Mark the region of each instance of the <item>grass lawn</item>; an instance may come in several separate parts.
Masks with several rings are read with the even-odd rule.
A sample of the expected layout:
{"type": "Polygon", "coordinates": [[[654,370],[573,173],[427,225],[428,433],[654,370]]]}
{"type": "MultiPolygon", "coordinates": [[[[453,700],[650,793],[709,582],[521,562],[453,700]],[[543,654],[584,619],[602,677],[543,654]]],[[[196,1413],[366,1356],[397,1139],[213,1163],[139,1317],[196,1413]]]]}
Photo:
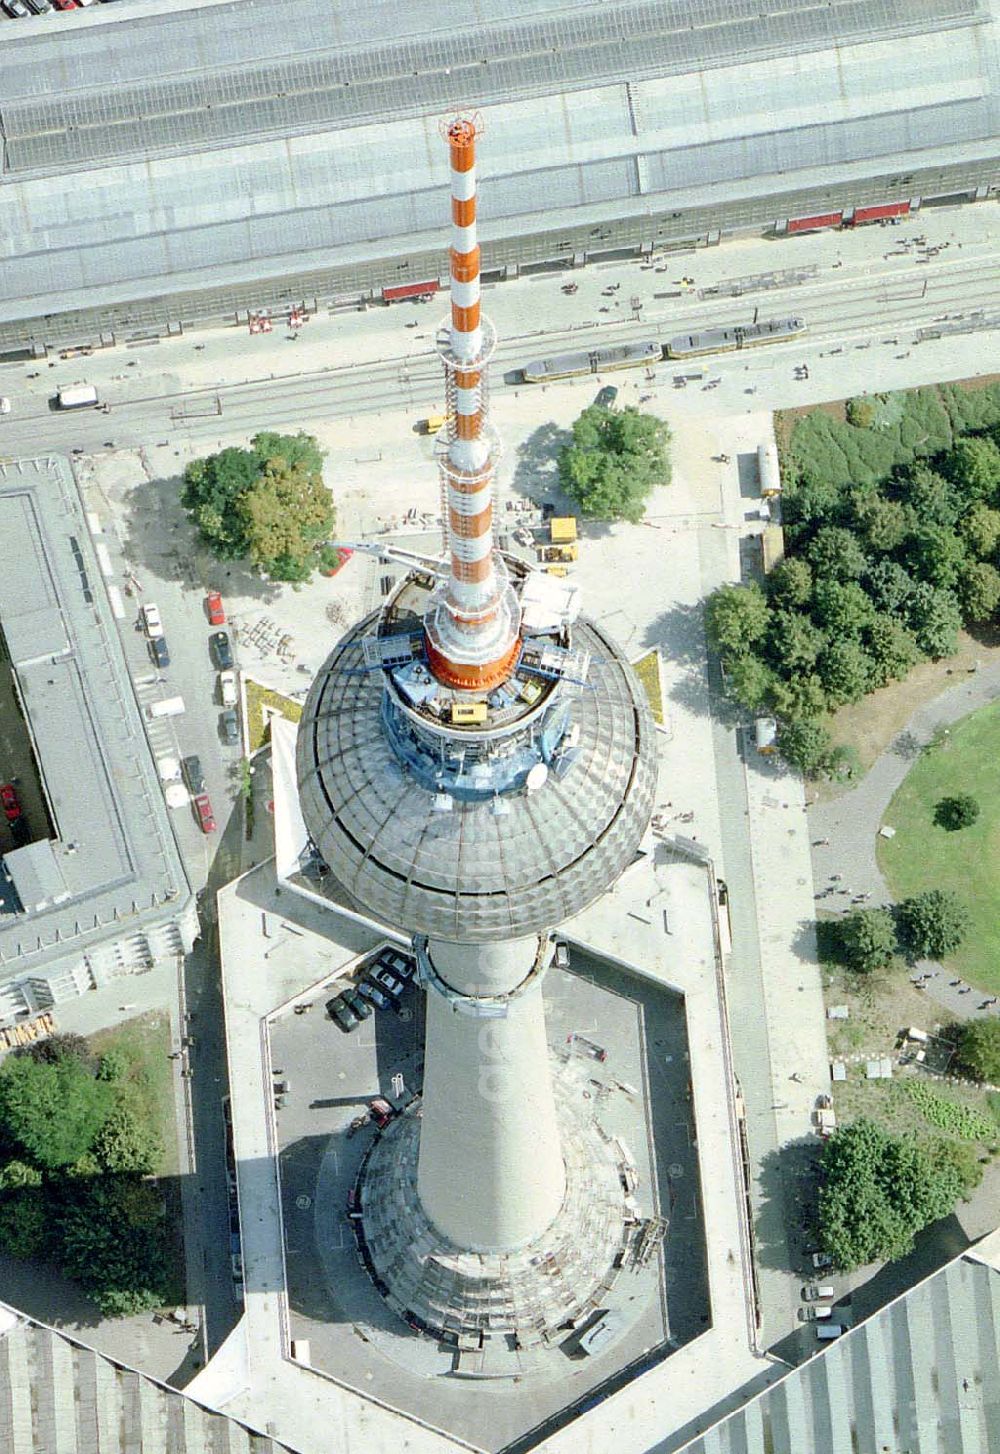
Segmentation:
{"type": "Polygon", "coordinates": [[[662,727],[664,720],[664,712],[660,654],[655,647],[632,662],[632,666],[646,694],[654,721],[662,727]]]}
{"type": "Polygon", "coordinates": [[[265,687],[250,677],[245,677],[244,682],[248,722],[248,734],[251,754],[255,752],[269,740],[269,730],[270,712],[277,712],[296,724],[302,717],[302,704],[272,689],[265,687]],[[265,714],[265,707],[270,711],[265,714]]]}
{"type": "Polygon", "coordinates": [[[98,1032],[88,1038],[92,1050],[99,1055],[113,1049],[124,1054],[131,1063],[125,1080],[135,1100],[158,1129],[164,1150],[161,1162],[155,1173],[165,1203],[168,1280],[163,1306],[180,1305],[187,1301],[183,1236],[183,1212],[181,1203],[175,1108],[172,1079],[173,1063],[168,1058],[171,1046],[169,1018],[164,1011],[154,1011],[131,1019],[114,1028],[98,1032]]]}
{"type": "Polygon", "coordinates": [[[87,1038],[92,1049],[98,1056],[114,1049],[124,1054],[130,1062],[130,1069],[125,1079],[136,1102],[158,1131],[164,1148],[164,1155],[156,1175],[163,1177],[175,1177],[179,1169],[175,1109],[172,1081],[173,1068],[168,1056],[171,1048],[169,1018],[165,1011],[155,1011],[131,1019],[114,1028],[101,1031],[87,1038]]]}
{"type": "Polygon", "coordinates": [[[878,862],[897,901],[928,888],[952,889],[970,913],[970,928],[964,943],[947,963],[974,985],[994,993],[1000,990],[1000,780],[996,768],[1000,737],[1000,705],[994,702],[952,727],[941,746],[919,756],[889,805],[883,820],[897,830],[893,840],[878,839],[878,862]],[[980,802],[981,814],[976,824],[953,833],[934,824],[934,807],[942,797],[957,793],[970,793],[980,802]]]}

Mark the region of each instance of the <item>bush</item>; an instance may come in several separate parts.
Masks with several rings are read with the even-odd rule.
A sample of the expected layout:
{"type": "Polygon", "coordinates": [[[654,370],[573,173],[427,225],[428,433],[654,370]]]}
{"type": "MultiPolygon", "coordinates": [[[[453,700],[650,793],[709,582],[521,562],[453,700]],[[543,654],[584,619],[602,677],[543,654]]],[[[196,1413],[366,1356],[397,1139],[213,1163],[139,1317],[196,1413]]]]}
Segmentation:
{"type": "Polygon", "coordinates": [[[932,889],[918,894],[902,902],[897,908],[897,923],[901,941],[914,958],[939,958],[953,952],[960,946],[968,927],[968,914],[955,895],[951,891],[932,889]]]}
{"type": "Polygon", "coordinates": [[[923,1115],[931,1124],[961,1139],[990,1143],[996,1135],[997,1128],[992,1118],[970,1106],[956,1102],[939,1092],[925,1080],[909,1078],[902,1082],[907,1094],[923,1115]]]}
{"type": "Polygon", "coordinates": [[[0,1200],[0,1244],[10,1255],[22,1259],[35,1259],[43,1257],[53,1248],[53,1229],[44,1189],[27,1186],[6,1194],[0,1200]]]}
{"type": "Polygon", "coordinates": [[[957,831],[973,824],[978,820],[980,813],[980,805],[975,798],[966,793],[942,798],[935,806],[934,815],[934,822],[948,831],[957,831]]]}
{"type": "Polygon", "coordinates": [[[112,1049],[103,1054],[99,1059],[96,1074],[98,1080],[113,1083],[121,1081],[127,1076],[131,1065],[130,1059],[122,1050],[112,1049]]]}
{"type": "Polygon", "coordinates": [[[93,1145],[93,1153],[100,1165],[108,1172],[133,1172],[148,1174],[155,1170],[163,1154],[163,1147],[158,1135],[127,1101],[121,1101],[112,1110],[98,1133],[93,1145]]]}

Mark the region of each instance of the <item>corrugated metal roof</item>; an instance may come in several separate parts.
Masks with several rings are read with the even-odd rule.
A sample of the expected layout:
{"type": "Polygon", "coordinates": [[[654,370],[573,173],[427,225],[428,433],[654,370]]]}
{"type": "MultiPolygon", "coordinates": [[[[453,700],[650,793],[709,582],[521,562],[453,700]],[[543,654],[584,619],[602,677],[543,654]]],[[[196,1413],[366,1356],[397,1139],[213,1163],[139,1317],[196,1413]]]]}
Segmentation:
{"type": "Polygon", "coordinates": [[[677,1449],[674,1454],[859,1454],[990,1454],[1000,1450],[1000,1271],[972,1254],[957,1258],[836,1341],[817,1345],[817,1354],[702,1435],[677,1449]]]}
{"type": "Polygon", "coordinates": [[[67,1335],[32,1321],[0,1304],[5,1326],[0,1333],[0,1448],[7,1454],[223,1454],[296,1454],[290,1447],[236,1420],[208,1409],[173,1388],[102,1355],[67,1335]]]}

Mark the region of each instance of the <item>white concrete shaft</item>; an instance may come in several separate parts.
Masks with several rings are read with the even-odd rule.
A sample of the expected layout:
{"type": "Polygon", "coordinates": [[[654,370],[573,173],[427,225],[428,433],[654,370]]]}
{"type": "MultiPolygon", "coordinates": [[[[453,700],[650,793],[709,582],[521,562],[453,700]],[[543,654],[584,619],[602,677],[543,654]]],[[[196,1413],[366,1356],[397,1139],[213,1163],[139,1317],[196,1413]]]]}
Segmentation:
{"type": "MultiPolygon", "coordinates": [[[[478,1018],[463,1012],[433,986],[428,988],[422,1118],[418,1170],[418,1192],[426,1214],[441,1234],[456,1246],[477,1251],[514,1250],[542,1234],[558,1214],[565,1192],[565,1172],[553,1098],[540,977],[509,1003],[506,1018],[478,1018]]],[[[480,995],[501,993],[524,980],[531,970],[538,942],[531,938],[503,944],[469,945],[431,943],[431,960],[446,983],[480,995]]]]}

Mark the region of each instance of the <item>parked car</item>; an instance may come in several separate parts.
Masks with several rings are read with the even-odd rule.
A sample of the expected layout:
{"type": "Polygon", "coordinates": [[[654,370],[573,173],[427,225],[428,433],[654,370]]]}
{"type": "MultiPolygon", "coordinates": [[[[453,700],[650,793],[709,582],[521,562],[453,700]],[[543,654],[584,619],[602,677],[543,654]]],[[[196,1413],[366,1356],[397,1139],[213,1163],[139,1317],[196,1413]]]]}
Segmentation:
{"type": "Polygon", "coordinates": [[[211,803],[207,794],[201,793],[194,797],[193,804],[199,824],[203,833],[208,834],[216,831],[216,824],[211,803]]]}
{"type": "Polygon", "coordinates": [[[230,708],[236,705],[238,698],[236,676],[233,670],[219,672],[218,684],[219,698],[225,708],[230,708]]]}
{"type": "Polygon", "coordinates": [[[240,741],[239,725],[236,711],[231,708],[221,712],[219,721],[221,737],[226,744],[232,746],[238,745],[240,741]]]}
{"type": "Polygon", "coordinates": [[[0,805],[8,822],[12,823],[22,816],[22,809],[17,792],[12,784],[8,783],[0,786],[0,805]]]}
{"type": "Polygon", "coordinates": [[[830,1318],[833,1310],[830,1304],[811,1304],[798,1309],[798,1319],[802,1322],[810,1322],[830,1318]]]}
{"type": "Polygon", "coordinates": [[[205,599],[205,606],[209,623],[214,626],[226,625],[226,617],[221,596],[218,591],[209,591],[205,599]]]}
{"type": "Polygon", "coordinates": [[[811,1258],[812,1266],[817,1270],[823,1270],[832,1267],[833,1263],[832,1255],[821,1251],[817,1251],[812,1254],[811,1258]]]}
{"type": "Polygon", "coordinates": [[[326,1002],[326,1010],[329,1017],[334,1020],[344,1033],[348,1033],[357,1027],[360,1023],[359,1018],[343,1000],[342,996],[337,995],[326,1002]]]}
{"type": "Polygon", "coordinates": [[[185,779],[192,794],[197,796],[205,793],[205,783],[200,758],[196,755],[191,755],[182,759],[181,768],[185,779]]]}
{"type": "Polygon", "coordinates": [[[372,1005],[353,988],[344,991],[341,997],[343,1001],[359,1020],[369,1018],[372,1013],[372,1005]]]}
{"type": "Polygon", "coordinates": [[[50,12],[52,8],[50,0],[25,0],[30,12],[35,15],[45,14],[50,12]]]}
{"type": "Polygon", "coordinates": [[[378,966],[386,968],[392,974],[401,980],[405,981],[411,978],[415,971],[415,962],[413,956],[393,947],[388,947],[379,953],[375,962],[378,966]]]}
{"type": "Polygon", "coordinates": [[[376,966],[369,974],[369,979],[393,997],[398,997],[403,993],[404,983],[383,967],[376,966]]]}
{"type": "Polygon", "coordinates": [[[389,996],[377,985],[366,980],[359,983],[357,990],[359,995],[373,1004],[379,1009],[387,1009],[392,1002],[389,996]]]}
{"type": "Polygon", "coordinates": [[[82,0],[52,0],[53,7],[59,11],[69,11],[81,7],[82,0]]]}
{"type": "Polygon", "coordinates": [[[219,671],[232,669],[234,664],[229,636],[226,631],[220,631],[213,634],[210,639],[210,652],[219,671]]]}
{"type": "Polygon", "coordinates": [[[4,0],[3,8],[7,15],[12,18],[21,18],[30,16],[31,12],[24,0],[4,0]]]}
{"type": "Polygon", "coordinates": [[[802,1299],[810,1302],[825,1299],[833,1299],[836,1291],[832,1285],[811,1283],[802,1287],[802,1299]]]}
{"type": "Polygon", "coordinates": [[[388,1101],[381,1097],[376,1097],[369,1104],[370,1115],[379,1129],[384,1129],[394,1117],[395,1113],[394,1109],[388,1101]]]}
{"type": "Polygon", "coordinates": [[[609,385],[601,388],[596,396],[595,403],[598,407],[610,408],[616,400],[618,395],[618,388],[609,385]]]}
{"type": "Polygon", "coordinates": [[[0,396],[0,415],[5,415],[11,413],[11,402],[8,396],[0,396]]]}
{"type": "Polygon", "coordinates": [[[149,639],[148,646],[152,661],[157,668],[167,668],[170,664],[170,653],[164,636],[160,635],[149,639]]]}
{"type": "Polygon", "coordinates": [[[157,605],[151,601],[142,605],[140,612],[140,618],[147,636],[152,640],[163,637],[164,633],[161,616],[157,605]]]}

